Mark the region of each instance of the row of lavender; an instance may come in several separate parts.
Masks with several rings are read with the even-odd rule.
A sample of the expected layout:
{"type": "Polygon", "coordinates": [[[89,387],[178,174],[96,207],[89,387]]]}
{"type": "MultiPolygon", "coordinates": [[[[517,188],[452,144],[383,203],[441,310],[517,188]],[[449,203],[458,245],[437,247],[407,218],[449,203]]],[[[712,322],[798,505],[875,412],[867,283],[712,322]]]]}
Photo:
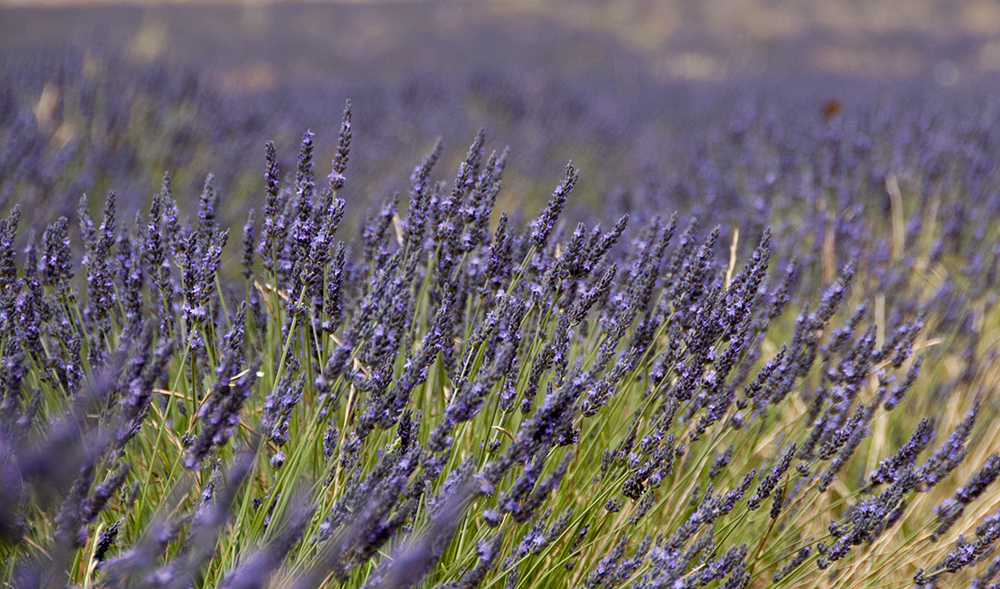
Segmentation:
{"type": "MultiPolygon", "coordinates": [[[[6,580],[18,586],[448,586],[865,586],[952,583],[995,584],[1000,562],[989,559],[1000,525],[989,487],[1000,473],[999,441],[987,425],[996,416],[996,229],[989,224],[996,199],[996,173],[988,163],[998,129],[986,106],[959,112],[925,103],[846,112],[827,121],[809,111],[787,118],[774,109],[738,112],[727,129],[691,143],[690,166],[663,180],[652,178],[609,206],[635,208],[604,227],[561,222],[572,191],[586,187],[572,165],[536,219],[524,224],[495,211],[509,154],[490,152],[479,134],[452,182],[437,181],[438,144],[410,176],[408,193],[371,210],[354,240],[342,239],[352,114],[345,112],[329,174],[315,172],[313,135],[303,135],[297,164],[284,181],[274,146],[267,144],[263,207],[242,228],[241,256],[225,256],[230,233],[219,219],[222,198],[212,176],[203,184],[195,221],[185,222],[168,176],[143,213],[123,220],[112,193],[97,220],[84,199],[73,222],[60,218],[37,236],[18,233],[19,213],[14,209],[0,226],[3,463],[0,526],[6,580]],[[701,220],[653,215],[678,206],[679,199],[707,201],[701,220]]],[[[35,166],[10,139],[3,156],[13,196],[35,166]]]]}
{"type": "MultiPolygon", "coordinates": [[[[0,61],[0,137],[6,146],[0,164],[0,206],[6,211],[15,203],[43,212],[31,224],[39,232],[48,220],[75,214],[80,194],[116,191],[129,218],[148,203],[166,169],[184,194],[199,190],[206,174],[214,172],[219,190],[227,196],[219,213],[226,226],[237,224],[259,194],[259,148],[266,140],[275,140],[284,167],[295,167],[293,153],[303,128],[313,127],[324,159],[332,158],[340,107],[349,95],[361,106],[354,125],[362,131],[351,164],[357,175],[342,196],[361,205],[348,210],[350,234],[364,208],[394,191],[404,191],[413,155],[427,148],[437,136],[449,137],[444,161],[458,163],[464,154],[458,140],[486,127],[499,143],[514,146],[512,180],[522,193],[502,196],[508,208],[544,205],[547,182],[569,158],[583,166],[587,180],[576,200],[587,206],[568,211],[575,221],[595,212],[601,220],[639,211],[679,210],[721,222],[728,231],[752,222],[756,230],[785,221],[797,225],[803,203],[814,217],[818,198],[831,200],[826,208],[856,219],[858,207],[871,212],[889,211],[884,182],[888,173],[897,173],[905,190],[923,199],[937,186],[960,219],[972,207],[989,207],[1000,180],[990,163],[998,141],[997,109],[988,86],[949,94],[921,86],[885,89],[859,79],[818,90],[786,80],[736,80],[714,85],[636,81],[618,89],[587,79],[546,78],[519,70],[479,70],[464,74],[430,71],[387,83],[339,82],[320,88],[295,87],[273,94],[237,96],[220,92],[210,76],[159,65],[136,66],[117,56],[70,53],[50,62],[0,61]]],[[[181,212],[194,214],[190,199],[181,199],[181,212]]],[[[852,257],[838,248],[842,264],[852,257]]],[[[923,211],[924,201],[906,212],[923,211]]]]}

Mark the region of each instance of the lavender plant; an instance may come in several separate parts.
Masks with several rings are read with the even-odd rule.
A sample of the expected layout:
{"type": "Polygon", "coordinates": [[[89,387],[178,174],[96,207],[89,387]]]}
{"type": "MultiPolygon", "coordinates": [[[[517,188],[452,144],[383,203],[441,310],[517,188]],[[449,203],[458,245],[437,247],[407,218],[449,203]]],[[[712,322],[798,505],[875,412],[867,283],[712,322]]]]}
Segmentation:
{"type": "MultiPolygon", "coordinates": [[[[226,198],[210,175],[197,197],[196,220],[184,220],[169,176],[135,221],[121,217],[112,191],[97,221],[85,197],[73,222],[57,218],[38,238],[20,233],[17,206],[0,223],[0,497],[0,549],[4,582],[15,587],[726,587],[988,586],[997,575],[991,552],[998,537],[996,402],[996,229],[981,215],[995,200],[982,157],[995,129],[969,130],[959,147],[944,153],[929,142],[912,163],[845,121],[805,121],[812,135],[766,114],[733,121],[728,144],[713,145],[674,186],[733,199],[739,187],[770,197],[749,217],[667,215],[653,197],[612,224],[565,223],[565,210],[587,177],[571,164],[533,220],[499,212],[509,151],[490,151],[484,132],[476,135],[452,181],[439,176],[440,141],[413,170],[407,187],[370,209],[354,239],[343,235],[355,109],[345,105],[329,174],[320,171],[314,134],[304,132],[295,167],[283,171],[273,142],[266,145],[262,202],[243,226],[238,273],[219,214],[226,198]],[[888,223],[865,214],[873,202],[889,211],[888,223]]],[[[923,116],[887,110],[871,128],[930,129],[923,116]]]]}

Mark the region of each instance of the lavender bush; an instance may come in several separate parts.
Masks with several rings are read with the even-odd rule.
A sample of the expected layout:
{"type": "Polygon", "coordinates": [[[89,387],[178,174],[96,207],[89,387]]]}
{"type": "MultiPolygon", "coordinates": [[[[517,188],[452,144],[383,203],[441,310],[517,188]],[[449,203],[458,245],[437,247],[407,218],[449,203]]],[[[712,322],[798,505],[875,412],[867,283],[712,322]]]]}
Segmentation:
{"type": "MultiPolygon", "coordinates": [[[[294,166],[284,166],[274,143],[264,145],[264,181],[243,221],[227,224],[226,194],[209,175],[198,193],[181,196],[168,173],[144,210],[124,218],[114,191],[101,203],[86,197],[38,233],[18,231],[34,199],[33,162],[50,161],[49,136],[30,120],[9,129],[2,159],[11,206],[0,226],[0,551],[4,582],[15,587],[656,587],[997,587],[1000,504],[993,485],[1000,472],[996,371],[997,173],[992,164],[998,111],[929,101],[917,106],[876,106],[825,118],[817,108],[787,119],[765,104],[737,109],[725,131],[710,130],[694,142],[686,165],[621,190],[604,202],[611,218],[567,223],[567,210],[588,179],[572,162],[538,211],[499,211],[511,155],[478,133],[451,179],[441,174],[442,141],[412,169],[407,188],[370,207],[356,232],[342,227],[355,202],[348,203],[356,107],[347,104],[330,147],[303,133],[294,166]]],[[[53,165],[52,187],[73,181],[74,165],[53,165]]]]}

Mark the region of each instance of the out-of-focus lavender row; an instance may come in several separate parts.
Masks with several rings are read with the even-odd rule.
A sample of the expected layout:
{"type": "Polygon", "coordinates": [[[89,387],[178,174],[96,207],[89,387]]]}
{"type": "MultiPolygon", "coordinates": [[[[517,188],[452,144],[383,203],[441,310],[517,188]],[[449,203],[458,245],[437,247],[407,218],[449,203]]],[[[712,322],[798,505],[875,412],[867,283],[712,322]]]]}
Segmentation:
{"type": "MultiPolygon", "coordinates": [[[[307,125],[317,134],[317,146],[335,145],[339,105],[348,95],[360,106],[354,125],[365,133],[355,148],[355,168],[363,180],[345,189],[344,198],[360,203],[347,228],[352,233],[364,209],[405,188],[408,159],[442,135],[449,161],[460,157],[460,141],[482,127],[503,143],[522,146],[513,154],[519,198],[501,202],[510,209],[540,205],[546,196],[541,184],[571,158],[586,171],[589,186],[570,213],[576,218],[613,216],[624,211],[674,210],[717,216],[729,228],[750,220],[762,226],[804,206],[815,210],[817,197],[828,197],[827,209],[842,216],[884,215],[889,211],[884,181],[890,172],[900,178],[908,208],[935,184],[946,201],[960,182],[971,197],[965,207],[983,205],[997,179],[988,163],[996,132],[996,111],[990,85],[970,86],[951,92],[914,81],[905,87],[885,88],[859,78],[834,86],[777,78],[733,79],[720,83],[657,83],[635,74],[612,83],[547,77],[516,69],[489,68],[453,73],[433,69],[383,83],[332,82],[313,89],[301,86],[260,97],[220,93],[210,74],[185,73],[154,65],[138,66],[116,57],[71,53],[58,60],[5,62],[0,93],[0,131],[5,139],[0,180],[0,206],[6,211],[15,201],[44,213],[32,217],[40,220],[73,213],[80,195],[116,190],[124,213],[131,215],[148,202],[164,170],[172,171],[175,185],[189,193],[199,190],[206,174],[213,173],[223,201],[222,216],[228,225],[245,216],[251,197],[261,189],[253,155],[264,140],[275,139],[281,152],[290,152],[307,125]]],[[[193,213],[193,200],[181,199],[182,212],[193,213]]]]}

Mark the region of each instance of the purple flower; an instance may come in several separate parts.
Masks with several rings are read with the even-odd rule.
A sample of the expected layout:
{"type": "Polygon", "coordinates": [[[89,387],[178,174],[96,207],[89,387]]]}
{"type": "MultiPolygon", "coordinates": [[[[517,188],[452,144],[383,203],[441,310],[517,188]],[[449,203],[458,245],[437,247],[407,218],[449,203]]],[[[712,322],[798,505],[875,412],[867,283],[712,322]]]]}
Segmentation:
{"type": "Polygon", "coordinates": [[[939,524],[932,535],[932,539],[936,540],[942,537],[947,531],[961,516],[964,512],[965,507],[977,499],[1000,475],[1000,454],[994,453],[988,457],[984,465],[972,475],[966,484],[958,490],[952,498],[947,500],[937,507],[936,511],[939,524]]]}
{"type": "Polygon", "coordinates": [[[917,468],[916,474],[927,487],[932,487],[941,480],[964,460],[968,450],[965,444],[978,415],[981,401],[978,395],[970,411],[960,424],[951,432],[946,440],[931,457],[917,468]]]}
{"type": "Polygon", "coordinates": [[[537,219],[532,223],[531,244],[539,251],[543,250],[554,227],[557,219],[564,209],[568,195],[572,190],[578,178],[578,172],[571,163],[567,165],[565,178],[556,188],[546,206],[537,219]]]}
{"type": "Polygon", "coordinates": [[[755,492],[748,500],[747,505],[750,510],[756,510],[762,501],[768,498],[780,479],[788,469],[795,454],[796,444],[792,443],[782,456],[780,460],[774,465],[765,477],[761,479],[755,492]]]}
{"type": "Polygon", "coordinates": [[[349,99],[345,104],[339,138],[337,152],[332,161],[332,171],[329,177],[330,188],[335,192],[339,190],[343,187],[345,181],[344,172],[346,169],[352,135],[351,126],[351,102],[349,99]]]}
{"type": "Polygon", "coordinates": [[[251,364],[248,369],[240,372],[237,362],[237,351],[229,350],[217,370],[217,380],[205,401],[201,406],[197,415],[202,425],[201,431],[186,452],[184,460],[185,467],[192,469],[198,468],[214,447],[226,445],[233,430],[240,421],[240,413],[244,403],[251,394],[253,384],[257,377],[258,364],[251,364]]]}
{"type": "Polygon", "coordinates": [[[881,461],[878,466],[869,476],[870,484],[875,485],[895,482],[899,472],[913,468],[916,458],[931,441],[934,431],[934,420],[930,418],[923,418],[907,442],[891,457],[881,461]]]}
{"type": "Polygon", "coordinates": [[[241,262],[243,267],[242,274],[249,282],[253,275],[254,246],[256,228],[255,221],[255,210],[251,208],[248,214],[248,219],[243,229],[243,254],[241,262]]]}

